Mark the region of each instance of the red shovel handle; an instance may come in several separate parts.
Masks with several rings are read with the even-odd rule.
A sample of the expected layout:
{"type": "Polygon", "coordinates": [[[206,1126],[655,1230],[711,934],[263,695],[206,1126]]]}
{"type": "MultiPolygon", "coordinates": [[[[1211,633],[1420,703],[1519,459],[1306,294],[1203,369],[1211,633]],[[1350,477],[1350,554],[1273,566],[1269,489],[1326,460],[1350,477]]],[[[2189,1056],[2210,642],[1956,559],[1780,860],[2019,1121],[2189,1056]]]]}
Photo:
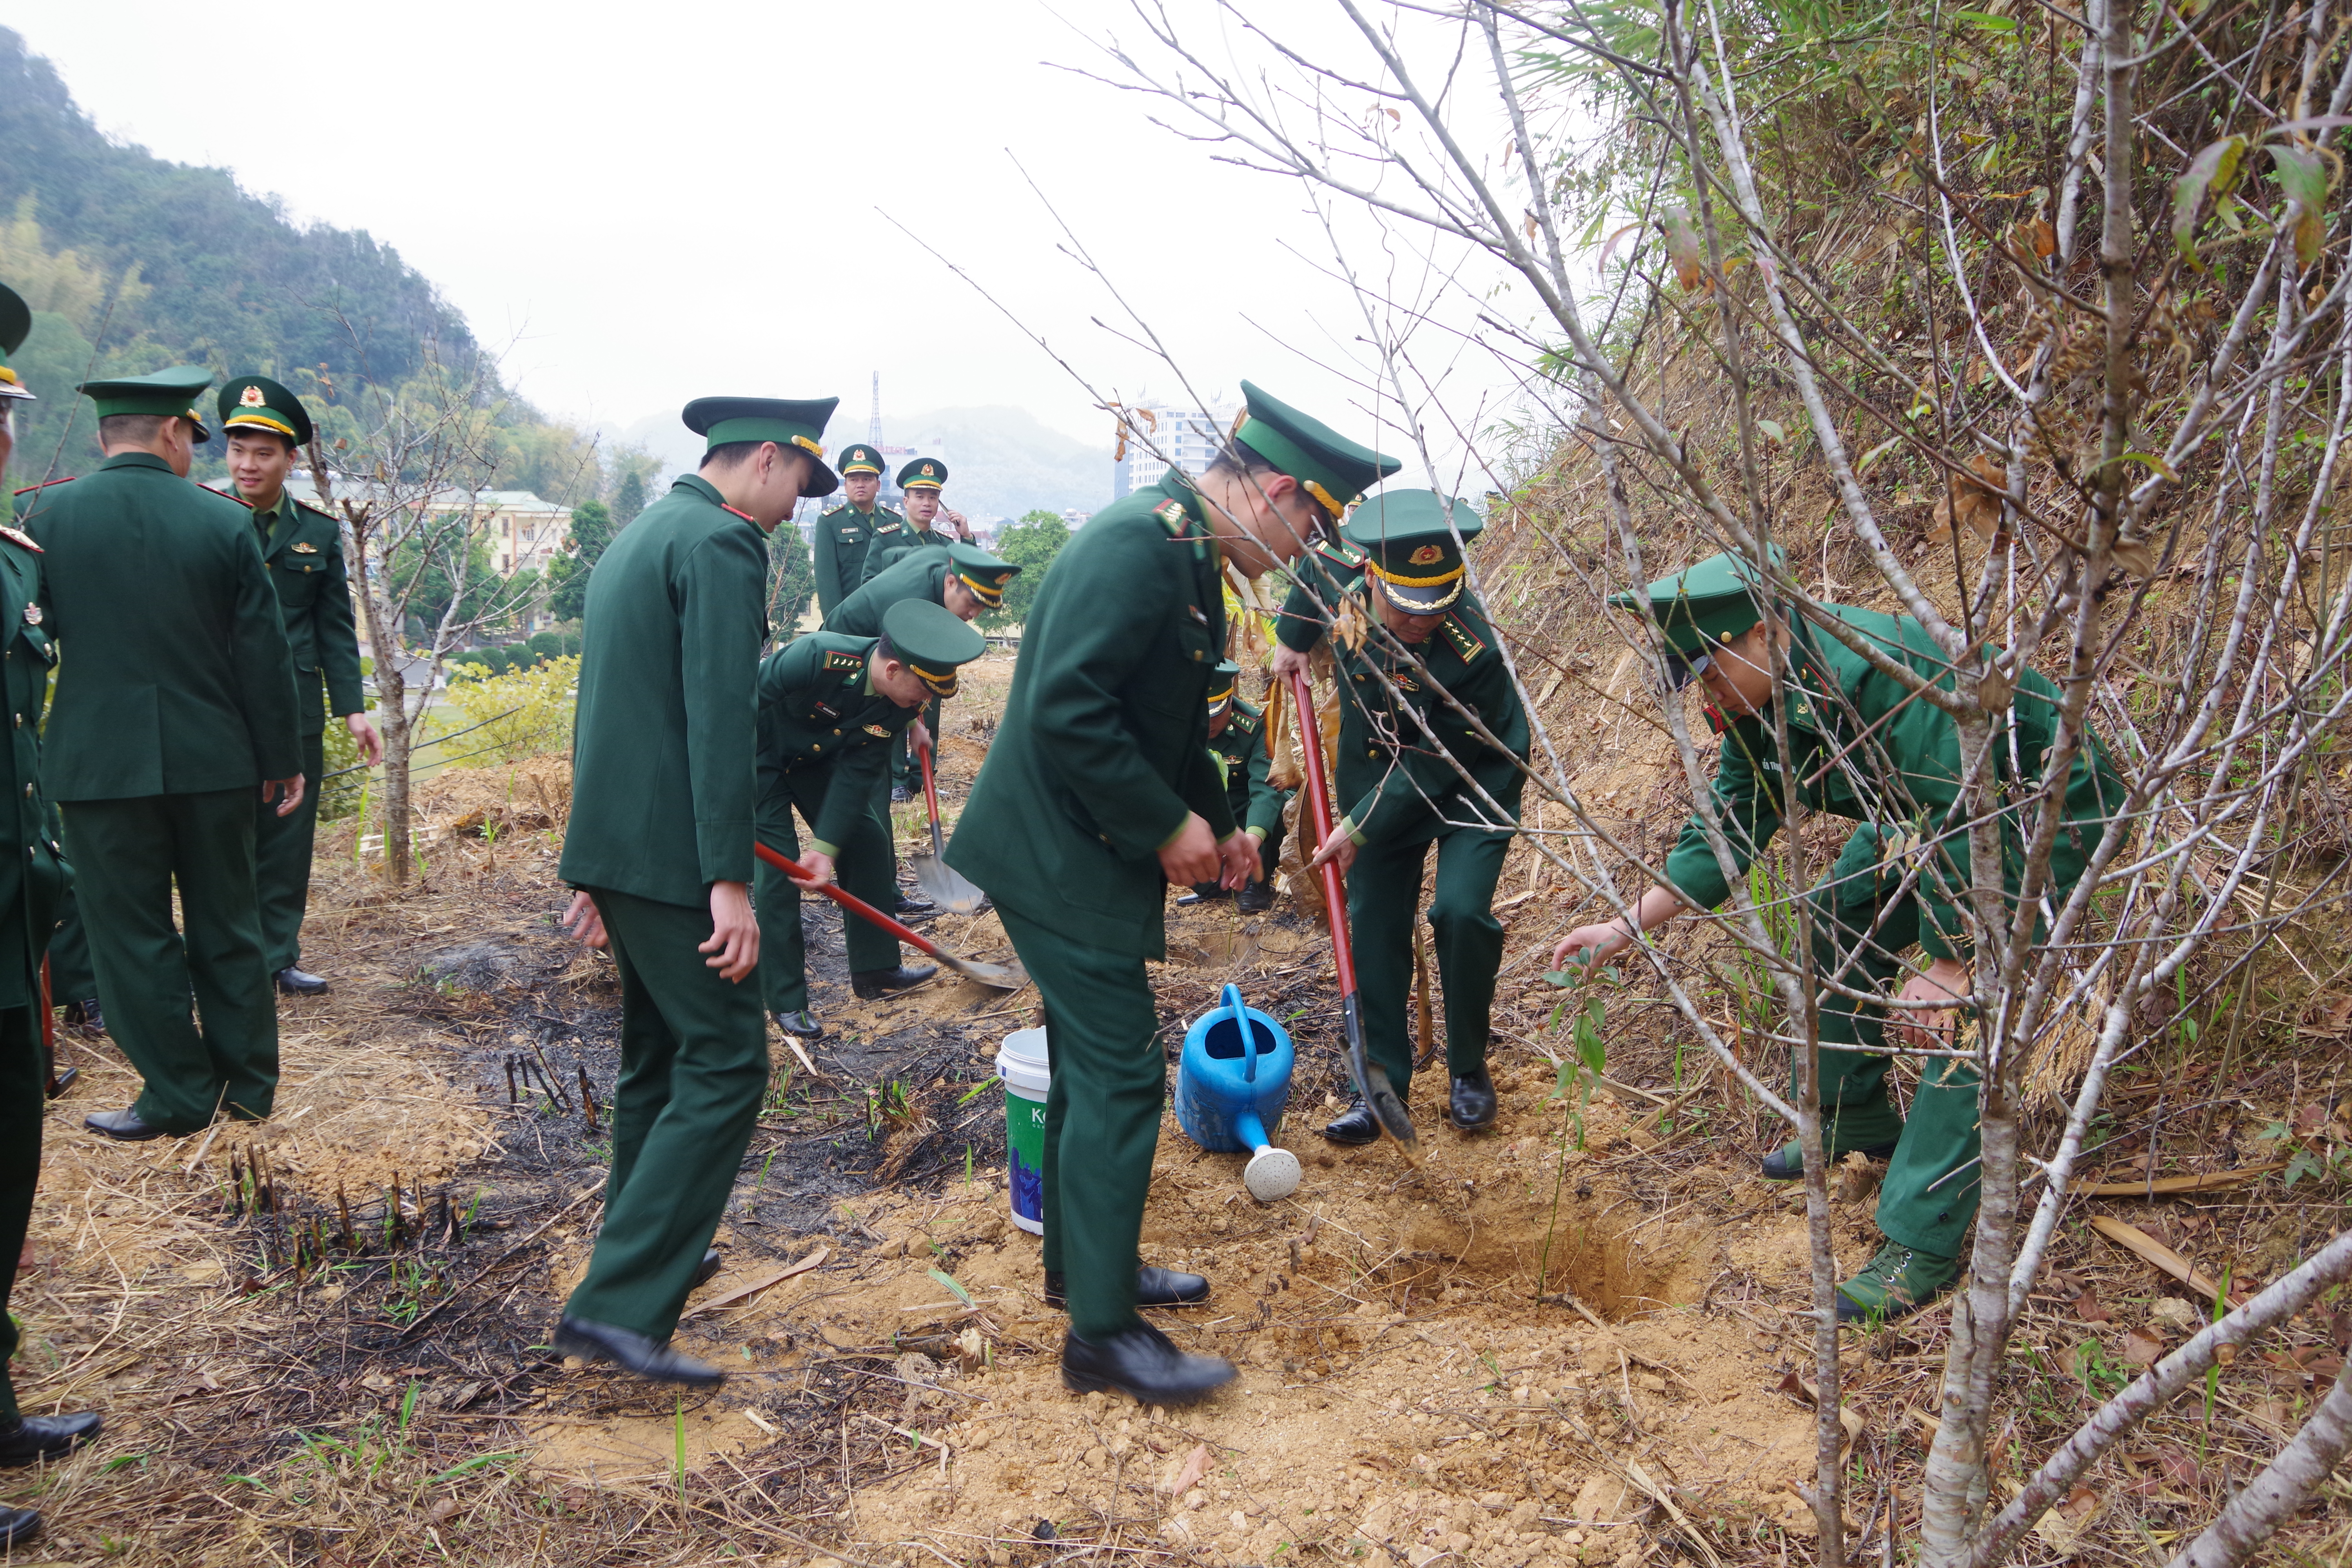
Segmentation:
{"type": "MultiPolygon", "coordinates": [[[[1291,678],[1297,733],[1307,777],[1306,788],[1318,850],[1330,837],[1333,823],[1332,809],[1326,784],[1324,760],[1311,690],[1305,672],[1296,672],[1291,678]]],[[[1343,998],[1355,994],[1356,981],[1347,918],[1344,877],[1335,863],[1327,860],[1319,868],[1333,942],[1339,992],[1343,998]]]]}
{"type": "Polygon", "coordinates": [[[803,889],[822,894],[863,919],[894,935],[899,941],[913,946],[930,957],[954,962],[929,939],[887,916],[831,882],[811,886],[806,880],[812,874],[801,864],[765,845],[754,841],[755,855],[799,880],[803,889]]]}
{"type": "Polygon", "coordinates": [[[940,837],[940,820],[936,791],[933,763],[933,748],[927,743],[917,747],[920,764],[929,820],[936,844],[940,837]]]}

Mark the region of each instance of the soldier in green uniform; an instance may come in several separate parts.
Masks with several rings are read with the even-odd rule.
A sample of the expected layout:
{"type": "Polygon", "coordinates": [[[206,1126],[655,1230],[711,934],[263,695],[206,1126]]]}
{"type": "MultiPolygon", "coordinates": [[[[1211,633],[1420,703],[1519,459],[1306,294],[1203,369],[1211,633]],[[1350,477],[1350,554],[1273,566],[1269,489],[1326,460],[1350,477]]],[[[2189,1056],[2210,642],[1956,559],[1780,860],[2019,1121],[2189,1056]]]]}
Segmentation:
{"type": "MultiPolygon", "coordinates": [[[[1906,972],[1902,1000],[1962,1005],[1971,984],[1966,956],[1967,837],[1948,828],[1960,773],[1958,729],[1950,717],[1826,633],[1781,610],[1749,563],[1725,553],[1609,601],[1647,614],[1667,644],[1667,676],[1675,688],[1699,678],[1722,739],[1712,801],[1738,873],[1767,847],[1785,815],[1780,781],[1797,778],[1804,808],[1859,823],[1830,871],[1811,892],[1814,967],[1853,990],[1883,992],[1906,972]],[[1782,703],[1795,756],[1782,759],[1774,740],[1773,706],[1782,703]],[[1784,686],[1775,648],[1794,667],[1794,682],[1784,686]],[[1936,846],[1923,861],[1907,850],[1925,837],[1936,846]],[[1916,942],[1925,965],[1903,956],[1916,942]]],[[[1930,1058],[1906,1119],[1888,1098],[1888,1057],[1835,1049],[1840,1045],[1883,1046],[1885,1014],[1824,989],[1821,994],[1821,1102],[1828,1159],[1856,1151],[1891,1161],[1876,1211],[1885,1243],[1868,1266],[1839,1288],[1841,1319],[1885,1319],[1925,1306],[1954,1282],[1979,1199],[1978,1075],[1965,1060],[1930,1058]]],[[[2126,793],[2095,740],[2074,759],[2049,871],[2052,905],[2064,901],[2126,793]]],[[[1695,813],[1665,864],[1671,885],[1645,891],[1633,910],[1640,931],[1727,898],[1728,882],[1695,813]]],[[[2016,780],[2038,779],[2056,732],[2057,688],[2038,671],[2022,670],[1996,752],[2016,780]]],[[[1911,618],[1834,605],[1827,609],[1895,661],[1949,687],[1948,659],[1922,626],[1911,618]]],[[[1603,963],[1634,940],[1622,921],[1580,927],[1559,943],[1555,962],[1603,963]]],[[[1906,1009],[1896,1033],[1916,1046],[1948,1045],[1953,1009],[1906,1009]]],[[[2001,819],[2005,880],[2013,900],[2021,877],[2021,828],[2013,811],[2001,819]]],[[[1801,1178],[1801,1148],[1793,1141],[1763,1161],[1768,1180],[1801,1178]]]]}
{"type": "MultiPolygon", "coordinates": [[[[1332,638],[1343,700],[1334,790],[1345,812],[1309,865],[1334,859],[1348,874],[1348,903],[1368,1055],[1404,1095],[1414,1059],[1407,1008],[1424,865],[1434,845],[1436,867],[1428,916],[1444,1005],[1449,1120],[1465,1131],[1486,1128],[1496,1116],[1496,1095],[1486,1067],[1492,1001],[1505,939],[1491,902],[1518,816],[1530,727],[1483,605],[1469,590],[1460,545],[1484,530],[1470,504],[1423,489],[1389,490],[1360,506],[1340,531],[1360,575],[1340,592],[1362,604],[1366,623],[1360,640],[1332,638]],[[1447,694],[1481,720],[1500,751],[1444,700],[1447,694]]],[[[1327,628],[1318,609],[1298,587],[1278,620],[1276,674],[1297,665],[1327,628]]],[[[1359,1100],[1323,1130],[1331,1142],[1358,1145],[1379,1136],[1372,1112],[1359,1100]]]]}
{"type": "MultiPolygon", "coordinates": [[[[906,526],[898,535],[878,539],[867,554],[864,581],[870,582],[904,557],[919,550],[971,542],[968,523],[961,514],[943,509],[940,494],[949,474],[945,463],[935,458],[918,458],[902,466],[896,479],[904,499],[906,526]],[[949,528],[937,530],[932,524],[943,517],[949,528]]],[[[914,737],[903,732],[892,745],[889,771],[891,802],[909,802],[920,784],[920,771],[914,737]]],[[[927,714],[926,733],[937,736],[938,704],[934,702],[927,714]]]]}
{"type": "MultiPolygon", "coordinates": [[[[925,599],[907,599],[887,609],[878,638],[822,631],[807,634],[769,656],[760,673],[760,840],[791,858],[802,859],[792,815],[796,807],[813,835],[805,866],[875,908],[888,910],[895,893],[895,860],[889,838],[877,828],[868,804],[887,764],[887,750],[927,700],[955,694],[958,668],[985,652],[986,638],[944,608],[925,599]]],[[[797,883],[787,874],[761,861],[754,890],[761,931],[761,983],[765,1005],[787,1034],[812,1037],[821,1031],[809,1010],[797,883]]],[[[854,987],[899,970],[898,942],[888,932],[852,915],[844,915],[845,936],[854,987]]]]}
{"type": "MultiPolygon", "coordinates": [[[[1002,603],[1005,586],[1021,569],[973,544],[957,542],[945,546],[928,546],[901,558],[842,603],[825,621],[826,630],[859,637],[880,636],[883,618],[890,605],[911,598],[940,604],[961,620],[971,621],[1002,603]]],[[[893,784],[887,775],[875,781],[872,810],[885,843],[894,843],[889,805],[909,798],[903,787],[893,784]]],[[[936,698],[908,731],[912,745],[934,745],[942,705],[936,698]]],[[[933,971],[900,970],[897,981],[881,975],[856,994],[866,997],[920,982],[933,971]]],[[[896,907],[903,913],[930,910],[929,900],[900,895],[896,907]]]]}
{"type": "MultiPolygon", "coordinates": [[[[68,877],[37,792],[42,708],[54,651],[44,627],[40,551],[29,537],[6,523],[9,507],[0,500],[0,625],[8,639],[0,657],[0,691],[12,720],[0,790],[12,802],[0,839],[0,1466],[19,1466],[58,1458],[99,1435],[102,1419],[94,1412],[25,1416],[18,1406],[6,1367],[21,1338],[15,1317],[5,1310],[26,1232],[39,1171],[47,1066],[42,1049],[39,966],[68,877]]],[[[14,405],[33,397],[7,363],[31,330],[30,310],[14,290],[0,285],[0,478],[12,457],[14,405]]],[[[37,1510],[0,1505],[0,1553],[23,1545],[39,1534],[41,1521],[37,1510]]]]}
{"type": "Polygon", "coordinates": [[[53,632],[62,656],[43,758],[47,785],[60,805],[100,997],[111,1034],[145,1081],[131,1108],[91,1115],[86,1124],[111,1137],[134,1140],[198,1131],[220,1114],[256,1120],[270,1113],[278,1075],[278,1023],[256,901],[254,797],[289,816],[304,800],[292,662],[278,601],[244,509],[187,480],[194,443],[210,438],[194,405],[212,379],[202,367],[181,367],[140,377],[88,383],[107,460],[91,475],[42,489],[25,523],[43,547],[53,632]],[[174,924],[173,892],[186,931],[174,924]]]}
{"type": "Polygon", "coordinates": [[[906,521],[898,511],[877,505],[883,470],[883,458],[873,447],[861,443],[846,447],[839,458],[845,502],[824,510],[815,525],[813,550],[821,618],[828,622],[835,607],[867,580],[866,561],[872,548],[895,542],[904,536],[906,521]]]}
{"type": "Polygon", "coordinates": [[[1167,884],[1245,886],[1262,875],[1256,840],[1236,826],[1207,747],[1208,693],[1224,647],[1223,573],[1227,563],[1252,579],[1289,560],[1366,488],[1398,466],[1243,382],[1248,416],[1197,482],[1177,469],[1097,514],[1059,553],[1027,619],[1009,704],[947,854],[950,864],[988,892],[1044,1003],[1052,1077],[1042,1158],[1047,1299],[1066,1298],[1071,1320],[1061,1367],[1071,1390],[1118,1389],[1145,1403],[1181,1404],[1202,1397],[1234,1374],[1222,1359],[1186,1355],[1139,1315],[1137,1306],[1182,1304],[1206,1296],[1205,1279],[1138,1268],[1139,1233],[1166,1087],[1166,1065],[1146,963],[1163,957],[1167,884]]]}
{"type": "Polygon", "coordinates": [[[326,719],[330,713],[345,724],[370,768],[382,763],[382,740],[366,715],[357,636],[340,528],[332,515],[297,500],[287,487],[300,448],[312,439],[312,423],[298,396],[266,376],[249,375],[230,380],[217,395],[216,403],[236,500],[251,509],[251,523],[278,597],[293,661],[303,770],[311,784],[299,807],[288,815],[266,807],[256,815],[257,892],[267,962],[278,989],[289,994],[313,994],[327,990],[328,981],[299,968],[299,938],[311,872],[326,719]]]}
{"type": "MultiPolygon", "coordinates": [[[[1277,790],[1269,781],[1270,769],[1261,710],[1235,694],[1241,667],[1229,660],[1218,665],[1208,698],[1211,717],[1210,747],[1223,777],[1229,807],[1237,824],[1258,841],[1263,876],[1232,896],[1243,913],[1261,913],[1272,908],[1273,879],[1286,834],[1282,813],[1296,791],[1277,790]]],[[[1229,896],[1227,890],[1213,883],[1202,883],[1176,900],[1181,907],[1229,896]]]]}
{"type": "Polygon", "coordinates": [[[579,890],[563,919],[591,945],[610,947],[623,988],[622,1069],[613,1105],[614,1153],[602,1227],[585,1276],[572,1293],[552,1342],[559,1353],[614,1363],[642,1377],[707,1386],[724,1374],[668,1345],[688,1290],[717,1266],[709,1249],[768,1084],[770,1066],[758,984],[759,928],[751,905],[756,797],[757,688],[769,532],[790,518],[801,498],[830,494],[839,482],[823,461],[822,432],[837,402],[717,397],[689,403],[681,417],[708,444],[703,464],[613,539],[588,586],[575,727],[573,799],[558,876],[579,890]]]}

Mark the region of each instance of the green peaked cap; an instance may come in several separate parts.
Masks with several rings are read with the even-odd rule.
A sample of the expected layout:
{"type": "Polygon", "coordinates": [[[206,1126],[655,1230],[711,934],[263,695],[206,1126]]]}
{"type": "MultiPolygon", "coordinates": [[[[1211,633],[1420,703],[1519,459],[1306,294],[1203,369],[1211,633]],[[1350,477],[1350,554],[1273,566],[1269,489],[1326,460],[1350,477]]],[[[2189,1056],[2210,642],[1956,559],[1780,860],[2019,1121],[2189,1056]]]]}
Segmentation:
{"type": "Polygon", "coordinates": [[[1234,696],[1241,669],[1239,665],[1231,659],[1221,661],[1213,670],[1207,695],[1208,709],[1212,718],[1225,711],[1231,705],[1234,696]]]}
{"type": "Polygon", "coordinates": [[[883,616],[882,631],[893,656],[904,660],[929,689],[944,698],[956,694],[959,667],[981,657],[986,650],[986,637],[940,605],[926,599],[906,599],[892,605],[883,616]]]}
{"type": "Polygon", "coordinates": [[[1349,440],[1327,426],[1268,395],[1249,381],[1240,383],[1246,408],[1233,437],[1267,459],[1277,469],[1305,485],[1336,521],[1370,488],[1399,470],[1402,462],[1349,440]]]}
{"type": "Polygon", "coordinates": [[[1006,584],[1023,569],[1020,565],[1003,560],[973,544],[956,540],[946,546],[950,557],[951,573],[992,609],[1001,605],[1006,584]]]}
{"type": "Polygon", "coordinates": [[[824,461],[823,432],[838,405],[838,397],[803,400],[719,396],[697,399],[687,405],[680,416],[688,429],[706,437],[707,449],[741,442],[769,442],[803,450],[811,457],[813,470],[801,490],[803,499],[827,496],[839,487],[839,479],[824,461]]]}
{"type": "Polygon", "coordinates": [[[1484,531],[1485,521],[1467,500],[1447,498],[1426,489],[1384,491],[1356,507],[1341,529],[1342,537],[1366,552],[1368,573],[1391,602],[1411,614],[1436,614],[1456,603],[1467,581],[1466,568],[1456,533],[1465,542],[1484,531]]]}
{"type": "Polygon", "coordinates": [[[944,463],[934,458],[919,458],[903,466],[897,475],[896,481],[900,489],[941,489],[948,477],[948,469],[944,463]]]}
{"type": "Polygon", "coordinates": [[[8,357],[19,348],[29,334],[32,323],[29,306],[13,289],[0,284],[0,398],[33,400],[35,395],[25,388],[9,363],[8,357]]]}
{"type": "MultiPolygon", "coordinates": [[[[1707,643],[1726,641],[1748,630],[1763,619],[1773,595],[1752,563],[1732,552],[1707,558],[1638,590],[1625,590],[1611,595],[1607,602],[1613,608],[1639,611],[1646,607],[1663,628],[1673,652],[1690,658],[1706,650],[1707,643]]],[[[1785,553],[1776,544],[1769,551],[1773,570],[1785,570],[1785,553]]]]}
{"type": "Polygon", "coordinates": [[[298,446],[307,445],[313,437],[313,426],[299,397],[283,385],[267,377],[251,375],[234,378],[223,386],[215,400],[224,436],[229,429],[243,426],[267,430],[292,440],[298,446]]]}
{"type": "Polygon", "coordinates": [[[840,456],[840,470],[845,476],[854,473],[870,473],[879,477],[885,470],[881,454],[873,447],[861,442],[845,447],[840,456]]]}
{"type": "Polygon", "coordinates": [[[210,439],[196,402],[214,379],[212,371],[201,366],[183,365],[139,376],[83,383],[77,390],[92,399],[99,418],[127,415],[187,418],[194,425],[194,439],[200,443],[210,439]]]}

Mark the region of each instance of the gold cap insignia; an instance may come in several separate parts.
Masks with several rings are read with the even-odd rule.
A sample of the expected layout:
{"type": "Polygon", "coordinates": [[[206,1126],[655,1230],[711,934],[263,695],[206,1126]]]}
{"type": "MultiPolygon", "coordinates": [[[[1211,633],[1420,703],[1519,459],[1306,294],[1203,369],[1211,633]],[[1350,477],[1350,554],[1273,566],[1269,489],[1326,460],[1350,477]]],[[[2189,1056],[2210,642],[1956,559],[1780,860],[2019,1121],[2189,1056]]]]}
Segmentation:
{"type": "Polygon", "coordinates": [[[1435,563],[1444,558],[1444,549],[1434,544],[1428,544],[1416,549],[1409,558],[1410,563],[1417,566],[1435,563]]]}
{"type": "Polygon", "coordinates": [[[1014,574],[1007,572],[996,574],[993,579],[993,583],[997,587],[1002,588],[1008,584],[1014,574]]]}
{"type": "Polygon", "coordinates": [[[257,384],[249,384],[243,389],[239,398],[240,406],[250,407],[265,406],[266,399],[261,388],[257,384]]]}

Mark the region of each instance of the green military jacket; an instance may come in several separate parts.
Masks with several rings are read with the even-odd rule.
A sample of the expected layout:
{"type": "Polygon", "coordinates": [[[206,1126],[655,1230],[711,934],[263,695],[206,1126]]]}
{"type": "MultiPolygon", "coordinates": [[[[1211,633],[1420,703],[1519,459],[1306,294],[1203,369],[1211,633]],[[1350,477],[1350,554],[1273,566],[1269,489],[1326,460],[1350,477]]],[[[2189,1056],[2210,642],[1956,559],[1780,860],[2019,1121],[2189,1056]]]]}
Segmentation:
{"type": "MultiPolygon", "coordinates": [[[[1710,711],[1723,736],[1712,794],[1736,869],[1742,873],[1775,836],[1786,811],[1782,785],[1792,775],[1803,807],[1860,822],[1835,869],[1838,877],[1855,875],[1877,862],[1906,872],[1912,856],[1927,855],[1916,886],[1922,911],[1920,943],[1933,957],[1959,956],[1967,948],[1960,910],[1969,879],[1967,836],[1948,829],[1947,817],[1959,793],[1958,733],[1953,720],[1823,632],[1798,622],[1797,681],[1784,695],[1794,759],[1779,756],[1770,714],[1743,716],[1726,723],[1710,711]]],[[[2053,902],[2066,898],[2126,792],[2096,739],[2074,759],[2049,870],[2053,902]]],[[[2058,688],[2039,672],[2023,670],[2003,730],[1992,741],[2003,784],[2032,784],[2055,738],[2058,688]]],[[[1844,605],[1829,609],[1892,657],[1923,674],[1944,671],[1937,685],[1951,689],[1948,661],[1919,622],[1844,605]]],[[[1694,813],[1666,862],[1667,875],[1684,898],[1710,909],[1727,898],[1730,888],[1694,813]]],[[[2022,853],[2020,824],[2013,810],[2002,818],[2006,885],[2012,899],[2020,884],[2022,853]]]]}
{"type": "Polygon", "coordinates": [[[44,774],[49,795],[63,802],[212,792],[289,777],[302,770],[292,664],[277,595],[256,547],[247,510],[174,474],[163,459],[142,451],[110,457],[92,474],[36,491],[23,525],[44,550],[42,567],[50,608],[47,626],[63,655],[45,741],[44,774]]]}
{"type": "Polygon", "coordinates": [[[0,529],[0,628],[7,641],[0,658],[0,698],[5,698],[11,738],[0,787],[9,804],[0,814],[0,1007],[31,1006],[39,994],[38,968],[56,923],[58,905],[70,879],[47,802],[39,794],[43,705],[58,652],[47,633],[38,545],[14,528],[0,529]]]}
{"type": "Polygon", "coordinates": [[[1293,792],[1277,790],[1269,783],[1270,761],[1265,749],[1265,734],[1261,710],[1235,697],[1225,729],[1209,741],[1211,751],[1218,760],[1226,792],[1228,805],[1237,825],[1265,839],[1279,827],[1285,805],[1293,792]]]}
{"type": "Polygon", "coordinates": [[[614,538],[590,578],[583,617],[583,652],[576,709],[572,806],[558,875],[573,886],[612,889],[670,904],[700,907],[714,881],[749,882],[752,878],[759,648],[764,638],[765,542],[759,528],[698,475],[688,475],[614,538]]]}
{"type": "MultiPolygon", "coordinates": [[[[283,492],[269,512],[255,516],[257,540],[278,594],[296,677],[299,732],[306,736],[321,732],[328,714],[339,718],[366,711],[355,620],[339,523],[331,515],[283,492]]],[[[215,491],[249,509],[251,504],[229,491],[215,491]]]]}
{"type": "Polygon", "coordinates": [[[1234,832],[1232,813],[1207,744],[1207,690],[1225,642],[1221,556],[1197,496],[1175,478],[1116,501],[1077,531],[1057,556],[1028,615],[1006,711],[947,852],[948,860],[1003,905],[1074,942],[1150,959],[1164,956],[1164,879],[1156,854],[1198,812],[1221,840],[1234,832]]]}
{"type": "Polygon", "coordinates": [[[867,580],[867,553],[878,543],[897,542],[908,529],[903,515],[878,503],[871,513],[864,513],[846,502],[823,511],[815,524],[813,549],[821,618],[829,621],[835,607],[867,580]]]}
{"type": "Polygon", "coordinates": [[[874,637],[880,636],[883,617],[889,608],[906,599],[924,599],[945,605],[945,584],[952,569],[952,561],[945,548],[926,548],[905,555],[843,600],[825,618],[824,629],[855,637],[874,637]]]}
{"type": "Polygon", "coordinates": [[[804,635],[770,655],[761,666],[759,687],[758,766],[763,802],[782,774],[831,770],[813,843],[817,851],[831,856],[871,811],[875,786],[888,769],[891,740],[910,726],[920,710],[903,708],[872,687],[870,659],[877,639],[822,631],[804,635]]]}
{"type": "Polygon", "coordinates": [[[889,567],[911,553],[929,548],[943,547],[957,542],[954,533],[927,529],[919,529],[908,521],[896,535],[877,536],[867,553],[862,582],[871,582],[889,567]]]}
{"type": "Polygon", "coordinates": [[[1360,585],[1368,560],[1363,551],[1341,538],[1319,537],[1288,569],[1292,583],[1276,617],[1276,633],[1277,639],[1302,652],[1311,648],[1322,637],[1330,610],[1360,585]]]}
{"type": "MultiPolygon", "coordinates": [[[[1343,823],[1362,845],[1404,830],[1418,818],[1418,808],[1433,802],[1451,821],[1480,820],[1493,809],[1466,789],[1448,753],[1498,803],[1515,798],[1518,768],[1531,744],[1528,718],[1482,604],[1467,588],[1417,653],[1427,677],[1393,651],[1370,603],[1361,607],[1370,627],[1360,649],[1334,646],[1336,667],[1344,692],[1334,784],[1338,798],[1348,805],[1343,823]],[[1431,679],[1480,720],[1510,754],[1496,751],[1428,685],[1431,679]],[[1409,704],[1429,726],[1427,733],[1401,705],[1409,704]],[[1428,732],[1434,732],[1444,751],[1433,748],[1428,732]]],[[[1302,652],[1319,639],[1323,622],[1301,590],[1295,588],[1277,626],[1277,638],[1302,652]]],[[[1342,595],[1366,592],[1361,574],[1336,589],[1342,595]]]]}

